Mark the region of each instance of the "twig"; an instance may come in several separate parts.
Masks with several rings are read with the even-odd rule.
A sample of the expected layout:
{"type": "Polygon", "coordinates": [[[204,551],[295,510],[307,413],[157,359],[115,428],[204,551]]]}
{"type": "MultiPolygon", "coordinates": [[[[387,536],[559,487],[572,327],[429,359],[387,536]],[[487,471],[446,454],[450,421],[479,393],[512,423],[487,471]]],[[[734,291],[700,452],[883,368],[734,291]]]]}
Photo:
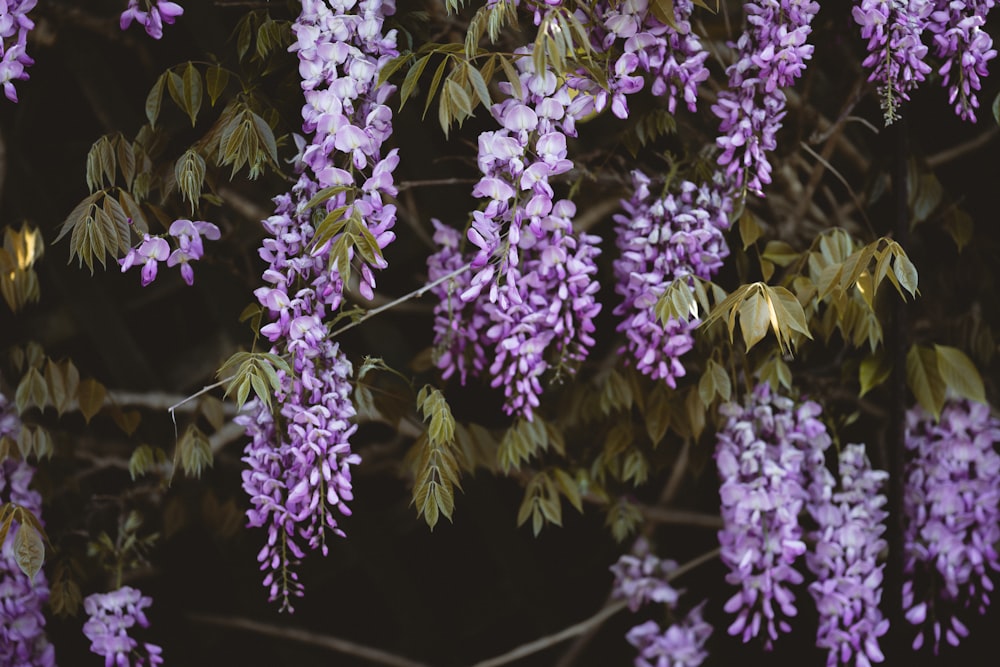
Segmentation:
{"type": "Polygon", "coordinates": [[[947,163],[985,146],[1000,132],[1000,127],[994,126],[985,132],[970,140],[958,145],[949,148],[926,158],[927,165],[933,168],[947,163]]]}
{"type": "Polygon", "coordinates": [[[200,390],[182,399],[166,408],[173,418],[173,416],[178,408],[191,401],[217,388],[224,386],[233,379],[230,377],[205,386],[200,390]]]}
{"type": "MultiPolygon", "coordinates": [[[[566,628],[559,632],[531,641],[501,655],[477,663],[472,667],[497,667],[531,655],[571,638],[585,633],[592,628],[600,625],[626,607],[626,601],[620,600],[609,604],[587,619],[566,628]]],[[[673,581],[693,569],[713,559],[719,555],[720,549],[716,548],[685,563],[670,573],[667,577],[668,581],[673,581]]]]}
{"type": "MultiPolygon", "coordinates": [[[[140,407],[155,410],[172,410],[182,412],[192,412],[196,410],[196,405],[186,405],[192,398],[179,395],[154,392],[145,393],[116,390],[108,393],[105,401],[106,405],[129,406],[140,407]]],[[[234,404],[223,403],[223,415],[230,417],[235,416],[238,412],[234,404]]]]}
{"type": "Polygon", "coordinates": [[[643,506],[638,506],[645,518],[654,522],[666,524],[674,524],[719,529],[724,526],[721,516],[705,513],[652,506],[643,506]]]}
{"type": "Polygon", "coordinates": [[[380,313],[408,300],[421,297],[428,291],[439,285],[460,275],[471,268],[471,264],[467,264],[462,267],[451,272],[442,277],[406,294],[380,306],[372,309],[366,312],[357,319],[341,327],[330,333],[330,337],[334,338],[380,313]]]}
{"type": "Polygon", "coordinates": [[[418,187],[462,185],[473,184],[477,183],[479,179],[469,178],[452,177],[452,178],[431,179],[402,181],[396,185],[398,190],[403,191],[418,187]]]}
{"type": "Polygon", "coordinates": [[[189,618],[197,622],[256,633],[318,647],[344,654],[359,657],[374,663],[396,667],[427,667],[425,664],[379,649],[363,645],[344,639],[291,627],[284,627],[238,617],[227,617],[203,613],[188,613],[189,618]]]}

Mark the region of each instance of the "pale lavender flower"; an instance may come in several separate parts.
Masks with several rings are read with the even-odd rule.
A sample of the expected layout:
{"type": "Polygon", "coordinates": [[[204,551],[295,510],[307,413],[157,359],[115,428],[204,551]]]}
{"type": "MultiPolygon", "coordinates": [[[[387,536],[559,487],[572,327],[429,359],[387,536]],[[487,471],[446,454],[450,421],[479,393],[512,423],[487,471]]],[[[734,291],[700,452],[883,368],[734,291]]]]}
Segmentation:
{"type": "Polygon", "coordinates": [[[981,77],[988,75],[987,62],[997,56],[991,35],[983,29],[989,12],[995,4],[995,0],[935,0],[933,9],[928,18],[926,30],[933,36],[933,44],[936,56],[945,61],[937,72],[943,77],[942,85],[949,87],[948,102],[953,105],[956,113],[965,120],[976,122],[975,110],[980,106],[976,91],[981,90],[981,77]]]}
{"type": "Polygon", "coordinates": [[[828,650],[827,667],[843,664],[865,666],[872,662],[882,662],[884,658],[877,639],[888,631],[889,622],[879,609],[883,580],[883,566],[878,564],[879,554],[888,546],[882,536],[888,514],[885,510],[886,496],[880,492],[889,476],[883,471],[873,470],[861,444],[848,444],[839,454],[839,485],[826,467],[820,467],[814,475],[810,490],[809,511],[818,526],[809,534],[815,544],[814,551],[806,555],[806,563],[818,579],[808,586],[820,616],[817,646],[828,650]]]}
{"type": "Polygon", "coordinates": [[[669,576],[677,567],[677,562],[670,560],[663,560],[651,552],[645,540],[639,539],[632,554],[623,554],[610,569],[615,578],[613,586],[613,597],[626,599],[628,607],[634,613],[645,603],[652,602],[665,604],[672,608],[676,605],[680,594],[669,582],[669,576]]]}
{"type": "Polygon", "coordinates": [[[876,82],[886,126],[899,118],[899,109],[903,101],[909,100],[909,93],[919,85],[930,71],[930,66],[925,63],[928,48],[922,43],[921,38],[934,4],[934,0],[864,0],[853,8],[854,21],[861,27],[861,36],[868,41],[867,47],[868,55],[862,64],[871,71],[869,81],[876,82]]]}
{"type": "Polygon", "coordinates": [[[164,25],[172,25],[185,10],[179,4],[166,0],[129,0],[127,7],[121,14],[119,22],[121,31],[127,30],[133,22],[142,26],[150,37],[157,40],[162,38],[164,25]],[[145,9],[139,9],[140,1],[145,9]]]}
{"type": "Polygon", "coordinates": [[[920,628],[913,645],[916,651],[930,637],[936,654],[942,634],[948,644],[956,647],[969,631],[960,618],[970,606],[983,614],[990,603],[990,595],[995,586],[994,573],[1000,570],[1000,557],[995,549],[1000,537],[1000,457],[994,448],[1000,441],[1000,420],[992,416],[988,406],[974,402],[953,400],[946,404],[938,422],[917,406],[907,413],[906,446],[911,456],[905,471],[904,513],[906,517],[903,597],[907,620],[920,628]]]}
{"type": "Polygon", "coordinates": [[[795,404],[792,400],[774,393],[766,382],[756,387],[744,406],[732,403],[722,406],[719,411],[729,419],[717,436],[716,460],[721,483],[722,516],[725,526],[719,533],[722,561],[731,569],[725,580],[741,589],[725,603],[725,610],[737,617],[728,629],[729,634],[741,636],[745,642],[765,631],[765,648],[770,648],[779,635],[792,629],[787,619],[796,615],[794,586],[803,583],[803,576],[794,566],[807,549],[798,517],[809,498],[807,487],[823,460],[823,452],[832,441],[820,419],[821,409],[814,401],[795,404]]]}
{"type": "Polygon", "coordinates": [[[658,196],[651,193],[651,179],[638,170],[632,173],[633,194],[630,200],[621,202],[625,213],[614,215],[617,246],[621,254],[614,262],[617,292],[624,299],[613,312],[621,318],[617,329],[626,335],[626,346],[621,350],[630,352],[638,370],[675,388],[677,378],[686,375],[680,359],[694,344],[692,332],[698,321],[687,323],[674,319],[662,324],[655,311],[656,302],[673,280],[691,275],[708,279],[718,271],[729,251],[722,233],[729,225],[730,199],[720,194],[718,186],[699,185],[683,180],[673,192],[658,196]]]}
{"type": "Polygon", "coordinates": [[[84,599],[84,609],[88,616],[83,628],[83,633],[91,642],[90,651],[105,658],[105,667],[152,667],[163,664],[162,649],[158,645],[143,643],[140,649],[140,643],[130,635],[134,627],[149,628],[149,622],[144,612],[152,603],[152,599],[131,586],[124,586],[114,591],[93,594],[84,599]]]}
{"type": "Polygon", "coordinates": [[[719,165],[725,168],[735,190],[742,189],[763,196],[763,186],[771,182],[771,166],[767,154],[776,148],[776,136],[785,114],[785,97],[783,89],[793,84],[804,72],[806,61],[812,57],[813,46],[806,41],[811,32],[811,23],[819,9],[819,4],[813,0],[751,0],[744,3],[747,27],[734,46],[738,59],[727,68],[730,88],[721,91],[712,110],[721,121],[717,145],[722,151],[718,159],[719,165]]]}
{"type": "Polygon", "coordinates": [[[705,645],[713,630],[712,626],[701,617],[704,602],[691,609],[683,620],[671,624],[665,631],[654,621],[648,621],[631,629],[626,636],[627,640],[639,650],[634,663],[635,667],[699,667],[708,656],[705,645]]]}
{"type": "Polygon", "coordinates": [[[35,63],[26,51],[27,36],[34,27],[34,23],[27,15],[36,5],[38,0],[0,0],[0,83],[3,87],[5,96],[11,101],[18,102],[14,81],[29,79],[26,69],[35,63]]]}

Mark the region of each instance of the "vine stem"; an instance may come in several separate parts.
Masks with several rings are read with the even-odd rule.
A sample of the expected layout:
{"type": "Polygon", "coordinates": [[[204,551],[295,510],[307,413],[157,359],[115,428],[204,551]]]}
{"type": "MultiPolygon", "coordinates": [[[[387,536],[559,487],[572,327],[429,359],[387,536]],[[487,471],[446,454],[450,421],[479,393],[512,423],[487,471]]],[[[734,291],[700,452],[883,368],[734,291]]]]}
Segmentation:
{"type": "MultiPolygon", "coordinates": [[[[618,600],[606,605],[592,616],[582,621],[553,634],[532,641],[517,647],[501,655],[476,663],[471,667],[498,667],[520,659],[546,649],[565,640],[584,634],[592,628],[600,625],[625,608],[627,604],[625,600],[618,600]]],[[[667,577],[668,581],[672,581],[703,564],[712,560],[720,554],[721,548],[716,548],[697,557],[681,565],[670,573],[667,577]]]]}

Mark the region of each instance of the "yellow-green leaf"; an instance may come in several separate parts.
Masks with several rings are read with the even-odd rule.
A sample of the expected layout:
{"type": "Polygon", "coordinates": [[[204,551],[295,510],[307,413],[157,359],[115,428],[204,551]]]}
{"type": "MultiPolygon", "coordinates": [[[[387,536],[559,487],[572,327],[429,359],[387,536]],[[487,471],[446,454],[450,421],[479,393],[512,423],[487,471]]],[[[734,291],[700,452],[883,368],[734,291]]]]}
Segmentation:
{"type": "Polygon", "coordinates": [[[984,386],[980,373],[966,354],[958,349],[950,346],[934,345],[937,358],[937,367],[942,379],[949,389],[959,396],[974,401],[985,404],[986,400],[984,386]]]}
{"type": "Polygon", "coordinates": [[[23,573],[33,582],[44,561],[45,555],[45,549],[42,537],[38,530],[28,523],[21,523],[14,539],[13,549],[16,562],[23,573]]]}
{"type": "Polygon", "coordinates": [[[87,423],[99,412],[104,403],[106,395],[106,390],[103,384],[92,378],[88,378],[80,381],[77,393],[77,398],[79,407],[87,423]]]}
{"type": "Polygon", "coordinates": [[[937,355],[935,351],[925,347],[914,345],[908,350],[906,361],[907,383],[921,407],[936,419],[940,419],[940,414],[944,403],[946,386],[940,375],[937,363],[937,355]]]}

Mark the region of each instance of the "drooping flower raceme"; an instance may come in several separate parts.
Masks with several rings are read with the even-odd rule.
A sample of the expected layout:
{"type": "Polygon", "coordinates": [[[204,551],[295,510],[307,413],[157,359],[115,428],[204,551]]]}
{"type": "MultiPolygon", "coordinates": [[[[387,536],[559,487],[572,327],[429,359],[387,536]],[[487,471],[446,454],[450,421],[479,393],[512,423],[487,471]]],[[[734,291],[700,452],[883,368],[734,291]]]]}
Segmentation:
{"type": "Polygon", "coordinates": [[[885,530],[886,498],[881,490],[889,476],[883,471],[873,470],[861,444],[848,444],[839,454],[839,485],[827,468],[821,467],[816,473],[810,486],[811,501],[808,507],[817,527],[810,535],[816,547],[806,555],[806,563],[817,579],[808,586],[820,616],[817,646],[828,650],[827,666],[848,665],[864,665],[885,660],[877,640],[888,631],[889,622],[879,609],[883,580],[883,566],[878,563],[879,554],[888,546],[882,536],[885,530]]]}
{"type": "MultiPolygon", "coordinates": [[[[42,610],[49,597],[49,589],[44,571],[39,571],[32,580],[19,568],[14,555],[13,546],[19,526],[14,525],[0,546],[0,664],[12,667],[55,667],[54,649],[45,635],[46,620],[42,610]]],[[[41,520],[41,495],[30,487],[34,474],[34,467],[29,463],[11,458],[0,461],[0,503],[9,502],[25,508],[41,520]]],[[[18,438],[20,423],[13,405],[0,393],[0,437],[18,438]]]]}
{"type": "Polygon", "coordinates": [[[685,375],[685,369],[678,359],[693,347],[692,330],[697,322],[686,323],[672,318],[662,325],[655,311],[656,302],[673,280],[691,275],[708,279],[716,273],[730,252],[721,232],[729,226],[730,200],[720,194],[718,187],[683,181],[675,192],[657,196],[651,192],[651,179],[638,170],[632,173],[634,193],[630,200],[621,202],[625,213],[615,215],[616,242],[621,255],[614,261],[616,292],[624,298],[614,312],[621,320],[617,330],[625,333],[627,350],[635,360],[637,369],[655,379],[663,379],[672,387],[676,387],[676,379],[685,375]]]}
{"type": "Polygon", "coordinates": [[[127,30],[133,22],[143,27],[149,36],[158,40],[162,38],[164,25],[172,25],[185,10],[179,4],[166,0],[129,0],[126,10],[120,15],[120,30],[127,30]],[[140,2],[146,8],[140,10],[140,2]]]}
{"type": "Polygon", "coordinates": [[[27,36],[34,27],[34,22],[26,15],[37,5],[37,0],[0,0],[0,83],[3,87],[5,96],[11,101],[18,102],[14,81],[29,79],[26,69],[35,63],[26,51],[27,36]]]}
{"type": "Polygon", "coordinates": [[[928,18],[927,31],[931,34],[935,55],[945,61],[937,72],[943,77],[942,84],[949,87],[948,102],[953,105],[956,113],[965,120],[976,122],[975,110],[980,106],[976,91],[981,90],[981,77],[988,75],[987,62],[997,56],[991,35],[983,29],[989,12],[995,4],[995,0],[935,0],[934,7],[928,18]]]}
{"type": "MultiPolygon", "coordinates": [[[[518,59],[520,92],[507,82],[500,86],[509,97],[490,109],[503,129],[480,134],[478,163],[483,175],[472,192],[487,201],[483,210],[474,212],[468,239],[475,248],[471,263],[473,274],[458,297],[465,303],[482,300],[483,304],[461,309],[448,308],[449,316],[473,318],[436,324],[437,363],[447,376],[458,370],[464,379],[465,349],[477,355],[477,345],[468,335],[483,330],[486,341],[495,348],[489,371],[494,387],[504,387],[506,412],[531,419],[543,390],[542,376],[550,370],[572,372],[593,344],[594,319],[601,308],[595,297],[600,285],[595,280],[599,238],[574,232],[572,222],[577,210],[571,200],[557,200],[550,180],[573,167],[567,156],[566,137],[575,135],[575,119],[587,113],[588,95],[579,93],[574,100],[567,84],[560,84],[553,71],[535,72],[531,57],[518,59]]],[[[461,264],[454,254],[457,240],[439,231],[440,240],[449,244],[432,258],[432,265],[461,264]]],[[[456,282],[435,290],[440,299],[453,299],[456,282]]],[[[484,359],[470,361],[473,369],[483,367],[484,359]]]]}
{"type": "Polygon", "coordinates": [[[886,126],[899,118],[899,109],[903,102],[909,100],[909,93],[919,85],[930,71],[930,66],[925,61],[928,49],[921,39],[935,0],[862,0],[853,9],[854,20],[861,28],[862,37],[868,40],[867,49],[868,54],[862,65],[871,70],[869,81],[876,82],[886,126]]]}
{"type": "Polygon", "coordinates": [[[670,560],[663,560],[651,552],[648,544],[645,540],[639,539],[632,554],[623,554],[610,569],[615,578],[613,586],[613,597],[625,599],[630,610],[636,613],[643,604],[649,602],[662,603],[671,607],[675,606],[680,594],[669,582],[669,576],[677,567],[677,562],[670,560]]]}
{"type": "Polygon", "coordinates": [[[756,387],[744,406],[732,403],[722,406],[719,411],[729,419],[717,436],[716,461],[721,483],[722,516],[725,526],[719,533],[722,560],[730,569],[725,580],[741,589],[725,603],[725,610],[737,617],[727,630],[747,641],[765,631],[765,647],[792,628],[786,619],[797,615],[792,587],[803,582],[803,576],[794,566],[806,549],[798,517],[809,497],[808,489],[814,474],[823,464],[823,453],[832,441],[819,417],[820,405],[810,401],[799,404],[772,391],[766,382],[756,387]]]}
{"type": "Polygon", "coordinates": [[[905,471],[904,513],[906,518],[903,602],[907,620],[920,628],[912,646],[918,650],[930,636],[936,654],[942,634],[953,647],[969,632],[960,618],[970,607],[985,614],[1000,566],[995,545],[1000,541],[1000,457],[995,449],[1000,440],[1000,421],[991,415],[988,406],[968,401],[951,401],[946,404],[938,421],[917,406],[907,413],[906,445],[911,457],[905,471]]]}
{"type": "Polygon", "coordinates": [[[291,372],[278,371],[280,386],[270,407],[258,399],[240,419],[251,439],[245,449],[243,483],[252,505],[247,514],[249,526],[266,527],[267,539],[258,556],[270,600],[280,600],[283,609],[292,610],[291,599],[304,591],[293,568],[309,549],[327,553],[326,530],[343,535],[336,517],[351,513],[347,504],[352,498],[351,467],[361,461],[350,449],[355,409],[350,399],[352,367],[340,347],[330,339],[326,321],[342,305],[344,284],[331,250],[341,234],[317,245],[310,201],[322,187],[343,186],[342,191],[326,199],[324,212],[340,209],[355,235],[366,235],[380,252],[357,258],[350,254],[346,259],[361,265],[360,293],[371,298],[375,284],[372,269],[386,266],[380,250],[394,239],[395,207],[382,199],[396,193],[391,175],[398,161],[395,149],[383,155],[382,145],[391,135],[392,112],[384,103],[395,88],[388,84],[378,85],[379,70],[396,52],[394,31],[383,32],[384,18],[395,10],[390,0],[328,3],[322,0],[305,0],[293,28],[305,100],[302,129],[310,135],[295,162],[301,174],[291,191],[276,198],[275,214],[263,222],[267,234],[259,253],[268,265],[263,275],[264,285],[254,292],[270,321],[260,331],[272,344],[271,352],[287,358],[291,372]]]}
{"type": "Polygon", "coordinates": [[[162,651],[160,646],[148,643],[140,643],[130,635],[134,627],[149,628],[149,622],[144,612],[152,603],[152,599],[131,586],[124,586],[114,591],[93,594],[84,599],[84,609],[88,616],[83,628],[83,633],[91,642],[90,651],[105,658],[105,667],[152,667],[163,664],[162,651]]]}
{"type": "Polygon", "coordinates": [[[777,133],[784,117],[786,99],[783,90],[801,76],[813,51],[813,46],[806,41],[811,33],[811,23],[819,9],[819,4],[813,0],[748,0],[744,5],[747,27],[735,45],[737,60],[727,68],[729,87],[719,93],[718,99],[712,110],[721,121],[717,144],[722,152],[718,159],[719,165],[725,168],[735,192],[741,189],[763,196],[763,186],[771,182],[771,167],[767,153],[775,149],[777,133]]]}

